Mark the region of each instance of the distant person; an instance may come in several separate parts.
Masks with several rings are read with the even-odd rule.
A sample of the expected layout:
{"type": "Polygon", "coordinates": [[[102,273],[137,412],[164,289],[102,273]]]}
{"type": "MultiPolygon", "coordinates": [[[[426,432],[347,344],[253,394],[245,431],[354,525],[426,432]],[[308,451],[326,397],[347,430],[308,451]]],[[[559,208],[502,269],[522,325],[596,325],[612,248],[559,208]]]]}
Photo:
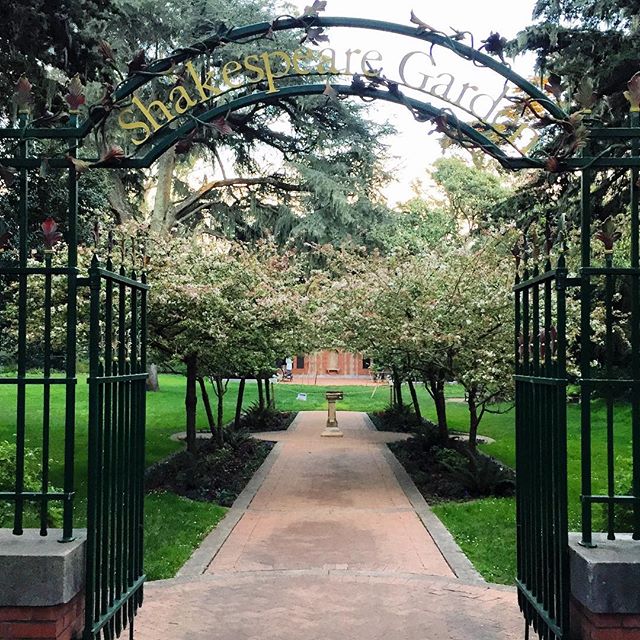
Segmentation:
{"type": "Polygon", "coordinates": [[[291,357],[287,357],[285,361],[285,379],[292,380],[292,377],[293,361],[291,357]]]}

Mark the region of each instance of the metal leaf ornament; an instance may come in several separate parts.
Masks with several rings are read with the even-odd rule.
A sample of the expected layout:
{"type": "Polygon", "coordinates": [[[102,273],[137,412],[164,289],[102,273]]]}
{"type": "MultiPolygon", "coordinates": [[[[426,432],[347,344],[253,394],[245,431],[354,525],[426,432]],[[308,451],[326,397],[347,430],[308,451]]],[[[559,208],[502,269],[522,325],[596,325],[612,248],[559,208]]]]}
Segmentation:
{"type": "Polygon", "coordinates": [[[28,113],[30,110],[33,103],[32,86],[28,79],[23,74],[19,79],[16,85],[16,88],[14,96],[19,113],[28,113]]]}
{"type": "Polygon", "coordinates": [[[314,17],[318,16],[318,14],[326,9],[327,1],[325,0],[314,0],[313,4],[305,7],[303,17],[314,17]]]}
{"type": "Polygon", "coordinates": [[[4,166],[0,164],[0,179],[4,182],[7,187],[11,187],[15,182],[16,178],[16,174],[14,170],[4,166]]]}
{"type": "Polygon", "coordinates": [[[559,101],[561,97],[565,87],[562,85],[560,76],[556,74],[550,74],[548,79],[544,86],[545,91],[551,94],[559,101]]]}
{"type": "Polygon", "coordinates": [[[133,74],[139,71],[146,69],[147,65],[146,60],[146,55],[144,50],[139,50],[134,56],[132,60],[128,63],[128,71],[129,75],[133,74]]]}
{"type": "Polygon", "coordinates": [[[491,32],[488,38],[482,41],[483,45],[480,49],[484,49],[491,55],[497,56],[505,64],[504,53],[507,43],[507,39],[503,37],[502,38],[498,32],[491,32]]]}
{"type": "Polygon", "coordinates": [[[106,61],[111,62],[115,62],[115,54],[110,44],[104,40],[101,40],[98,46],[98,51],[106,61]]]}
{"type": "Polygon", "coordinates": [[[58,226],[54,219],[49,217],[41,224],[44,240],[45,250],[52,251],[57,243],[63,238],[62,234],[58,230],[58,226]]]}
{"type": "Polygon", "coordinates": [[[76,74],[69,83],[68,88],[68,92],[65,98],[66,101],[69,105],[71,112],[77,112],[82,105],[85,104],[84,87],[80,79],[79,74],[76,74]]]}
{"type": "Polygon", "coordinates": [[[589,111],[592,109],[595,104],[597,99],[597,95],[594,91],[593,81],[586,76],[582,81],[579,88],[574,95],[575,100],[582,109],[589,111]]]}
{"type": "Polygon", "coordinates": [[[306,41],[309,41],[312,45],[317,45],[323,42],[329,42],[329,37],[325,34],[325,30],[320,27],[311,27],[307,29],[306,34],[300,42],[301,44],[306,41]]]}
{"type": "Polygon", "coordinates": [[[640,72],[638,72],[628,81],[628,90],[623,93],[629,102],[632,111],[640,111],[640,72]]]}
{"type": "Polygon", "coordinates": [[[614,220],[610,216],[602,223],[601,227],[595,235],[594,238],[603,243],[605,249],[605,253],[610,254],[612,253],[616,242],[621,239],[622,234],[616,227],[614,220]]]}
{"type": "Polygon", "coordinates": [[[220,134],[225,135],[229,135],[233,133],[233,129],[229,123],[223,116],[212,121],[213,126],[220,134]]]}
{"type": "Polygon", "coordinates": [[[418,26],[419,33],[423,33],[427,31],[432,32],[438,31],[436,29],[416,16],[416,15],[412,9],[411,13],[411,17],[410,22],[418,26]]]}

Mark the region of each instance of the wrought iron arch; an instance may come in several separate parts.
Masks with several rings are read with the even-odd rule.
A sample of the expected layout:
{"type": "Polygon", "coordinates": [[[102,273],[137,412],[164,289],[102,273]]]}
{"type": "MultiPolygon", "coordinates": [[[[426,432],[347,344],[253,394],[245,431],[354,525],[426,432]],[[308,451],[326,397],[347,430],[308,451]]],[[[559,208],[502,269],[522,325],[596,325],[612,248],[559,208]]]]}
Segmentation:
{"type": "MultiPolygon", "coordinates": [[[[146,283],[143,277],[114,270],[113,263],[93,261],[87,277],[78,271],[78,199],[76,162],[82,140],[103,127],[111,113],[159,75],[170,73],[179,64],[219,50],[229,43],[250,43],[278,32],[304,30],[307,36],[327,28],[353,28],[399,35],[450,51],[460,58],[489,69],[524,92],[524,104],[537,110],[542,125],[570,129],[575,126],[568,114],[537,87],[496,58],[462,42],[458,34],[446,35],[421,24],[410,26],[365,19],[311,15],[233,28],[220,27],[213,35],[129,75],[101,104],[91,107],[86,118],[80,122],[77,82],[69,101],[72,111],[68,125],[48,128],[30,120],[26,100],[15,126],[0,129],[0,140],[16,141],[16,153],[0,158],[0,165],[17,169],[20,206],[16,264],[4,265],[0,252],[0,278],[17,282],[19,314],[17,376],[0,378],[0,384],[16,385],[17,468],[15,490],[0,496],[15,503],[14,532],[19,536],[23,529],[22,510],[26,500],[43,504],[42,534],[46,534],[46,503],[58,500],[64,505],[63,542],[73,538],[75,405],[78,286],[91,288],[89,463],[92,469],[88,506],[86,639],[117,636],[132,620],[142,600],[142,512],[144,452],[146,283]],[[42,385],[46,402],[52,384],[62,384],[66,390],[64,490],[53,494],[45,481],[40,492],[26,492],[24,487],[25,399],[27,385],[42,385]],[[52,267],[50,250],[44,252],[42,266],[29,266],[29,174],[46,167],[68,172],[68,255],[65,267],[52,267]],[[64,278],[67,287],[66,366],[64,378],[54,378],[46,354],[51,345],[51,318],[45,314],[44,327],[45,364],[43,376],[28,376],[25,357],[28,287],[40,276],[45,278],[45,300],[51,295],[51,278],[64,278]],[[71,148],[57,154],[32,156],[33,140],[68,142],[71,148]],[[120,476],[129,469],[126,486],[120,476]]],[[[632,394],[632,416],[634,445],[633,496],[618,496],[610,479],[607,495],[592,495],[590,461],[590,402],[594,388],[640,388],[640,223],[638,219],[640,150],[639,108],[633,107],[628,128],[606,128],[587,116],[584,150],[554,160],[554,170],[582,171],[582,259],[578,277],[569,277],[563,256],[553,266],[550,258],[521,266],[516,284],[516,415],[518,474],[518,599],[526,621],[545,639],[567,640],[569,632],[569,604],[566,430],[566,287],[580,287],[583,343],[581,370],[583,475],[582,479],[583,543],[592,544],[591,504],[607,504],[609,531],[613,536],[614,506],[622,501],[634,507],[634,539],[640,539],[640,393],[632,394]],[[622,277],[630,279],[633,302],[632,324],[633,361],[631,379],[594,378],[589,357],[590,317],[594,278],[606,278],[606,295],[612,297],[612,281],[622,277]],[[631,257],[629,268],[615,267],[609,249],[604,266],[591,267],[591,185],[596,171],[615,167],[631,170],[631,257]],[[625,152],[611,149],[624,142],[625,152]]],[[[313,82],[279,87],[275,93],[253,88],[223,104],[204,105],[160,126],[133,155],[83,159],[87,168],[145,168],[198,126],[247,107],[291,97],[323,95],[328,85],[313,82]]],[[[509,169],[548,169],[545,157],[510,157],[481,125],[465,123],[450,110],[404,93],[397,82],[330,84],[336,95],[386,101],[409,109],[418,119],[438,123],[445,133],[461,144],[479,149],[509,169]]],[[[613,411],[607,423],[611,479],[613,473],[613,411]]],[[[44,404],[43,437],[48,443],[50,405],[44,404]]],[[[44,237],[55,244],[57,229],[50,222],[44,237]]],[[[42,459],[45,478],[48,461],[42,459]]]]}

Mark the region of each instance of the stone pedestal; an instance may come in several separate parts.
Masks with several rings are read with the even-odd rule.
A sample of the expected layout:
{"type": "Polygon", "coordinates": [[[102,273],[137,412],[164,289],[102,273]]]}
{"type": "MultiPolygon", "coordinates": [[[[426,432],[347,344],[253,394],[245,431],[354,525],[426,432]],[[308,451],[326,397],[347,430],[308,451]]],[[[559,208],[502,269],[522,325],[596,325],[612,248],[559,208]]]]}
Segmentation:
{"type": "Polygon", "coordinates": [[[343,437],[343,434],[338,427],[336,408],[336,400],[343,400],[343,392],[339,391],[330,391],[326,393],[326,398],[328,402],[328,417],[326,427],[320,436],[325,437],[343,437]]]}
{"type": "Polygon", "coordinates": [[[35,638],[42,640],[70,640],[81,637],[84,622],[85,532],[78,532],[76,541],[68,543],[57,542],[63,533],[59,530],[50,530],[48,537],[41,537],[38,530],[26,530],[23,536],[14,536],[9,529],[0,529],[0,640],[11,640],[35,638]]]}
{"type": "Polygon", "coordinates": [[[571,622],[572,640],[640,640],[640,542],[632,540],[630,535],[619,534],[616,541],[608,541],[605,534],[594,534],[593,541],[597,546],[593,549],[579,546],[580,534],[570,534],[571,601],[571,622]]]}

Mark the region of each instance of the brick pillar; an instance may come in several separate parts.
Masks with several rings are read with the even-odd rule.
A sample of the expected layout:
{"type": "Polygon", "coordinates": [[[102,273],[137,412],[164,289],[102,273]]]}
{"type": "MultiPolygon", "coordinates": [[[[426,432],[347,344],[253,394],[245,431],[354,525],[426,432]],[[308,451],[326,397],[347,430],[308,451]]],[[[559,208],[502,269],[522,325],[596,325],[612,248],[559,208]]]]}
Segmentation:
{"type": "Polygon", "coordinates": [[[85,538],[84,532],[78,532],[76,540],[68,543],[57,542],[63,533],[59,530],[50,530],[48,536],[41,537],[38,530],[26,530],[22,536],[14,536],[9,529],[0,529],[0,640],[75,640],[81,637],[84,625],[84,594],[85,538]]]}
{"type": "Polygon", "coordinates": [[[0,640],[24,640],[28,639],[51,640],[73,640],[81,637],[84,623],[84,594],[80,593],[67,603],[49,606],[0,607],[0,640]]]}
{"type": "Polygon", "coordinates": [[[639,542],[632,540],[630,535],[618,534],[615,541],[607,540],[605,534],[593,534],[594,548],[585,548],[578,544],[579,534],[570,534],[571,598],[571,640],[640,640],[640,565],[639,542]]]}

